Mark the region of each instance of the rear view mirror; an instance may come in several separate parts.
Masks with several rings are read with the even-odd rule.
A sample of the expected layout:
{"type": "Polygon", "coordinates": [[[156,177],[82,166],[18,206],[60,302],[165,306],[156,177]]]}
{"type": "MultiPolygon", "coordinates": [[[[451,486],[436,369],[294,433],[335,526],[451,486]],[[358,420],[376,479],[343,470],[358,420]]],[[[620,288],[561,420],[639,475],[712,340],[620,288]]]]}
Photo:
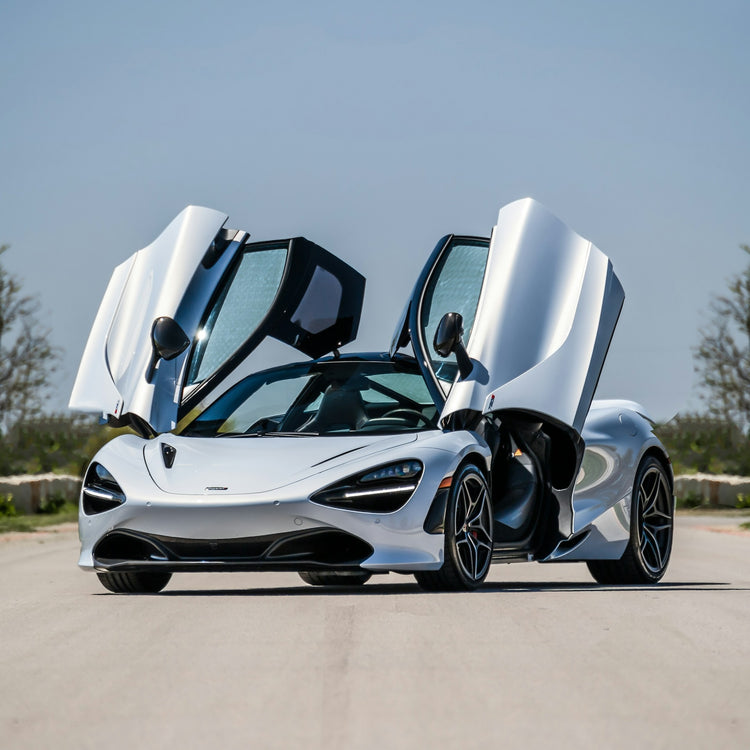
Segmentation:
{"type": "Polygon", "coordinates": [[[153,353],[146,379],[150,383],[159,359],[170,360],[174,359],[186,349],[191,342],[178,323],[169,317],[159,317],[154,322],[151,333],[153,353]]]}
{"type": "Polygon", "coordinates": [[[433,347],[437,354],[443,358],[448,357],[451,353],[455,354],[461,379],[465,379],[472,371],[473,365],[467,353],[462,340],[463,332],[463,320],[461,314],[454,312],[448,312],[441,319],[436,330],[433,342],[433,347]]]}

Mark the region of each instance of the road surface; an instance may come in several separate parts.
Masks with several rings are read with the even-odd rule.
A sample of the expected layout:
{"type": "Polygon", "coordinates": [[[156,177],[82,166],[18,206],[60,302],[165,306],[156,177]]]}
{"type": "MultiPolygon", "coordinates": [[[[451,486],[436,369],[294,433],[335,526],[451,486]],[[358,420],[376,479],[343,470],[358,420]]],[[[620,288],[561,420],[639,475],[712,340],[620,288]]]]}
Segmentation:
{"type": "Polygon", "coordinates": [[[175,577],[161,595],[136,597],[107,594],[93,575],[78,571],[75,531],[0,538],[0,748],[260,748],[383,748],[719,748],[750,748],[750,534],[730,533],[738,519],[680,516],[671,569],[658,587],[620,588],[595,586],[583,565],[496,565],[482,591],[470,594],[424,594],[405,576],[376,577],[360,591],[331,592],[306,586],[293,574],[185,574],[175,577]]]}

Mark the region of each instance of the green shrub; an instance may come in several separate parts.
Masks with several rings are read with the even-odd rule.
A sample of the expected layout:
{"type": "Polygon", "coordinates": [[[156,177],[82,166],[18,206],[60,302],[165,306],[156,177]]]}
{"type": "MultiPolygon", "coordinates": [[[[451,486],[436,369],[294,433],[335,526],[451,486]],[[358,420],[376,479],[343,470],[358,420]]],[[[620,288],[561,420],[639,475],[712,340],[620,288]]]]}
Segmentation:
{"type": "Polygon", "coordinates": [[[27,473],[31,474],[48,472],[65,473],[81,476],[93,455],[100,447],[122,431],[98,424],[97,420],[87,416],[54,414],[27,420],[14,426],[5,434],[0,434],[0,476],[27,473]]]}
{"type": "Polygon", "coordinates": [[[740,509],[745,508],[750,508],[750,496],[742,493],[738,493],[735,507],[740,509]]]}
{"type": "Polygon", "coordinates": [[[677,416],[668,423],[657,427],[656,431],[670,454],[675,474],[702,472],[716,474],[729,474],[750,475],[750,439],[733,423],[699,414],[687,414],[677,416]]]}
{"type": "Polygon", "coordinates": [[[17,515],[17,510],[13,502],[12,494],[0,494],[0,517],[11,517],[17,515]]]}
{"type": "Polygon", "coordinates": [[[676,498],[676,507],[681,508],[693,508],[701,506],[703,503],[703,498],[700,494],[693,491],[689,491],[683,496],[676,498]]]}
{"type": "Polygon", "coordinates": [[[53,493],[42,502],[37,512],[43,514],[55,514],[61,511],[69,502],[68,498],[61,493],[53,493]]]}

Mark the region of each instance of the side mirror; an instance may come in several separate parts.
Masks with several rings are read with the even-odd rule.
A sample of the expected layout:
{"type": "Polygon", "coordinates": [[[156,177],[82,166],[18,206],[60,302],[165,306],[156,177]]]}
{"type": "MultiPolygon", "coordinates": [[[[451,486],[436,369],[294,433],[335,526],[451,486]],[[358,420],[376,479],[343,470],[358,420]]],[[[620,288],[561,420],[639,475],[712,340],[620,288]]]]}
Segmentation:
{"type": "Polygon", "coordinates": [[[170,360],[174,359],[188,347],[191,342],[178,323],[169,317],[159,317],[154,322],[151,333],[153,352],[146,378],[148,382],[152,381],[159,359],[170,360]]]}
{"type": "Polygon", "coordinates": [[[461,379],[465,379],[471,373],[473,366],[462,341],[463,329],[463,320],[461,314],[454,312],[448,312],[441,319],[436,330],[433,342],[433,347],[437,354],[443,358],[448,357],[451,353],[455,353],[461,379]]]}

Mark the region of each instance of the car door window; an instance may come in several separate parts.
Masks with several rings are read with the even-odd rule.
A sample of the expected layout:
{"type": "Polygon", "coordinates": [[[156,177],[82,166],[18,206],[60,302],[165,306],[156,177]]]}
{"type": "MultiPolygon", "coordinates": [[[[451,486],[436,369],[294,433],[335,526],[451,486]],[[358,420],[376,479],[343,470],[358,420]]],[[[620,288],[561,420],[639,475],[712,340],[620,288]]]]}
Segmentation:
{"type": "Polygon", "coordinates": [[[457,370],[455,354],[443,359],[434,352],[433,339],[440,320],[448,312],[459,312],[463,319],[463,340],[466,345],[470,337],[485,273],[490,241],[479,239],[470,239],[454,237],[442,253],[427,283],[420,307],[420,332],[423,349],[429,356],[433,371],[444,393],[449,391],[457,370]]]}
{"type": "Polygon", "coordinates": [[[320,267],[316,267],[309,285],[299,305],[291,317],[291,322],[307,333],[317,334],[334,325],[337,319],[343,291],[340,281],[333,274],[320,267]]]}
{"type": "Polygon", "coordinates": [[[243,344],[249,333],[256,330],[268,312],[279,289],[287,258],[287,242],[260,248],[252,248],[241,255],[228,282],[210,307],[204,324],[197,333],[195,349],[191,363],[187,381],[188,385],[202,381],[213,373],[243,344]]]}

